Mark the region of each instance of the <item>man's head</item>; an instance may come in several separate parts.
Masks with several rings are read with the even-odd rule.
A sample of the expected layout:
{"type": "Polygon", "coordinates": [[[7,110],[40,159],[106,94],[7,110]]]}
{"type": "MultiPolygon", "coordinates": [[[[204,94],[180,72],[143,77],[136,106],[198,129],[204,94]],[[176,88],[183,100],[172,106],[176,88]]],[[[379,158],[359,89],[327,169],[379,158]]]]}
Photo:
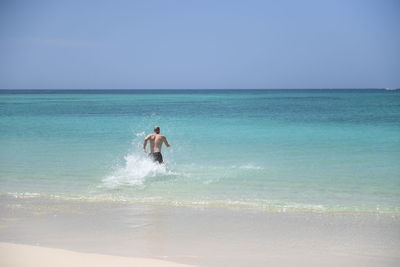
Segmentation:
{"type": "Polygon", "coordinates": [[[154,128],[154,132],[157,134],[161,133],[160,132],[160,127],[159,126],[155,126],[154,128]]]}

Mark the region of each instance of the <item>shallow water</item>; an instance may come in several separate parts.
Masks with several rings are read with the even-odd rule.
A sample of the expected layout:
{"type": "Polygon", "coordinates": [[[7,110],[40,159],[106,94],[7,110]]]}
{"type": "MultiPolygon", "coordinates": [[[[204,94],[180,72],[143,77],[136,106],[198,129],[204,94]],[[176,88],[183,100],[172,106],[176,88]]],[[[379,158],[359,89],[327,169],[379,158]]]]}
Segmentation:
{"type": "Polygon", "coordinates": [[[48,91],[14,91],[2,90],[0,96],[0,192],[20,196],[45,196],[77,199],[124,201],[177,205],[247,207],[274,210],[355,211],[400,213],[400,93],[396,91],[372,90],[188,90],[48,91]],[[153,125],[160,125],[172,146],[163,150],[165,167],[151,163],[141,149],[144,136],[150,133],[153,125]]]}

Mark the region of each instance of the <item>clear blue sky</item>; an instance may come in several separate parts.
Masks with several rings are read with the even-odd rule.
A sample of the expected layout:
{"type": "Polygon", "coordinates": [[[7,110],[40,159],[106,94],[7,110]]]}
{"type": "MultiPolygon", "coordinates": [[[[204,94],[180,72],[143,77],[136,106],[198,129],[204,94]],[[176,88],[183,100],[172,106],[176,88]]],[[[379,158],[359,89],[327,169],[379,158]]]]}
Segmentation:
{"type": "Polygon", "coordinates": [[[371,88],[400,87],[400,0],[281,0],[269,1],[241,0],[174,0],[80,1],[68,0],[62,1],[0,0],[0,89],[24,88],[83,89],[106,88],[137,89],[166,88],[186,89],[205,88],[371,88]]]}

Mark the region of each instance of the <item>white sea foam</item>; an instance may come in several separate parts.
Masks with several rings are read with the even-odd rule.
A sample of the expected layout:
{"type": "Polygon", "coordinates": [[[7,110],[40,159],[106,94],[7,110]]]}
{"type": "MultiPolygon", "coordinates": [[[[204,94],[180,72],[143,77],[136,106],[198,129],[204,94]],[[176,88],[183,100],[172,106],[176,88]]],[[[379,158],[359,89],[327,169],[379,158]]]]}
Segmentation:
{"type": "Polygon", "coordinates": [[[235,165],[231,167],[235,168],[243,169],[252,170],[261,170],[265,168],[249,163],[247,164],[242,165],[238,166],[235,165]]]}
{"type": "Polygon", "coordinates": [[[247,165],[243,165],[238,168],[245,169],[252,169],[259,170],[263,169],[262,167],[251,164],[245,164],[247,165]]]}
{"type": "Polygon", "coordinates": [[[12,196],[16,198],[34,198],[42,196],[38,193],[26,192],[8,192],[7,194],[12,196]]]}

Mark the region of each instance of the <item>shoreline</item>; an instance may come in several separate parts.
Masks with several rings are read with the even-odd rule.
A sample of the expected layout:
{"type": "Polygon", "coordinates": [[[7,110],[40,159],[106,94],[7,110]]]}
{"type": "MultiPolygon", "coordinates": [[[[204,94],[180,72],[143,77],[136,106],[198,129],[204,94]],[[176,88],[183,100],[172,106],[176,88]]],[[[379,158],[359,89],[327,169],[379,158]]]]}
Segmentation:
{"type": "Polygon", "coordinates": [[[332,208],[327,207],[315,208],[323,205],[311,204],[304,204],[294,203],[293,206],[284,206],[272,205],[258,206],[252,203],[239,203],[235,202],[234,204],[219,202],[186,203],[182,202],[178,203],[173,201],[168,202],[146,201],[138,201],[126,199],[105,199],[85,197],[68,197],[56,195],[46,195],[39,193],[26,193],[9,192],[5,193],[0,193],[0,202],[3,198],[28,199],[33,199],[45,201],[62,201],[80,203],[114,204],[119,205],[148,206],[171,207],[184,207],[198,209],[217,209],[242,211],[246,211],[288,213],[320,214],[345,215],[370,215],[394,217],[400,218],[400,207],[384,207],[378,206],[374,209],[362,207],[353,210],[346,208],[332,208]],[[301,207],[296,207],[297,205],[301,207]]]}
{"type": "Polygon", "coordinates": [[[93,203],[31,198],[21,199],[9,197],[0,199],[0,242],[31,245],[82,252],[133,258],[142,258],[163,260],[185,264],[203,266],[219,266],[223,265],[236,266],[294,266],[377,266],[397,266],[400,262],[400,219],[396,217],[362,214],[334,214],[282,212],[263,212],[252,210],[235,210],[215,208],[172,207],[150,205],[135,205],[116,203],[93,203]]]}

